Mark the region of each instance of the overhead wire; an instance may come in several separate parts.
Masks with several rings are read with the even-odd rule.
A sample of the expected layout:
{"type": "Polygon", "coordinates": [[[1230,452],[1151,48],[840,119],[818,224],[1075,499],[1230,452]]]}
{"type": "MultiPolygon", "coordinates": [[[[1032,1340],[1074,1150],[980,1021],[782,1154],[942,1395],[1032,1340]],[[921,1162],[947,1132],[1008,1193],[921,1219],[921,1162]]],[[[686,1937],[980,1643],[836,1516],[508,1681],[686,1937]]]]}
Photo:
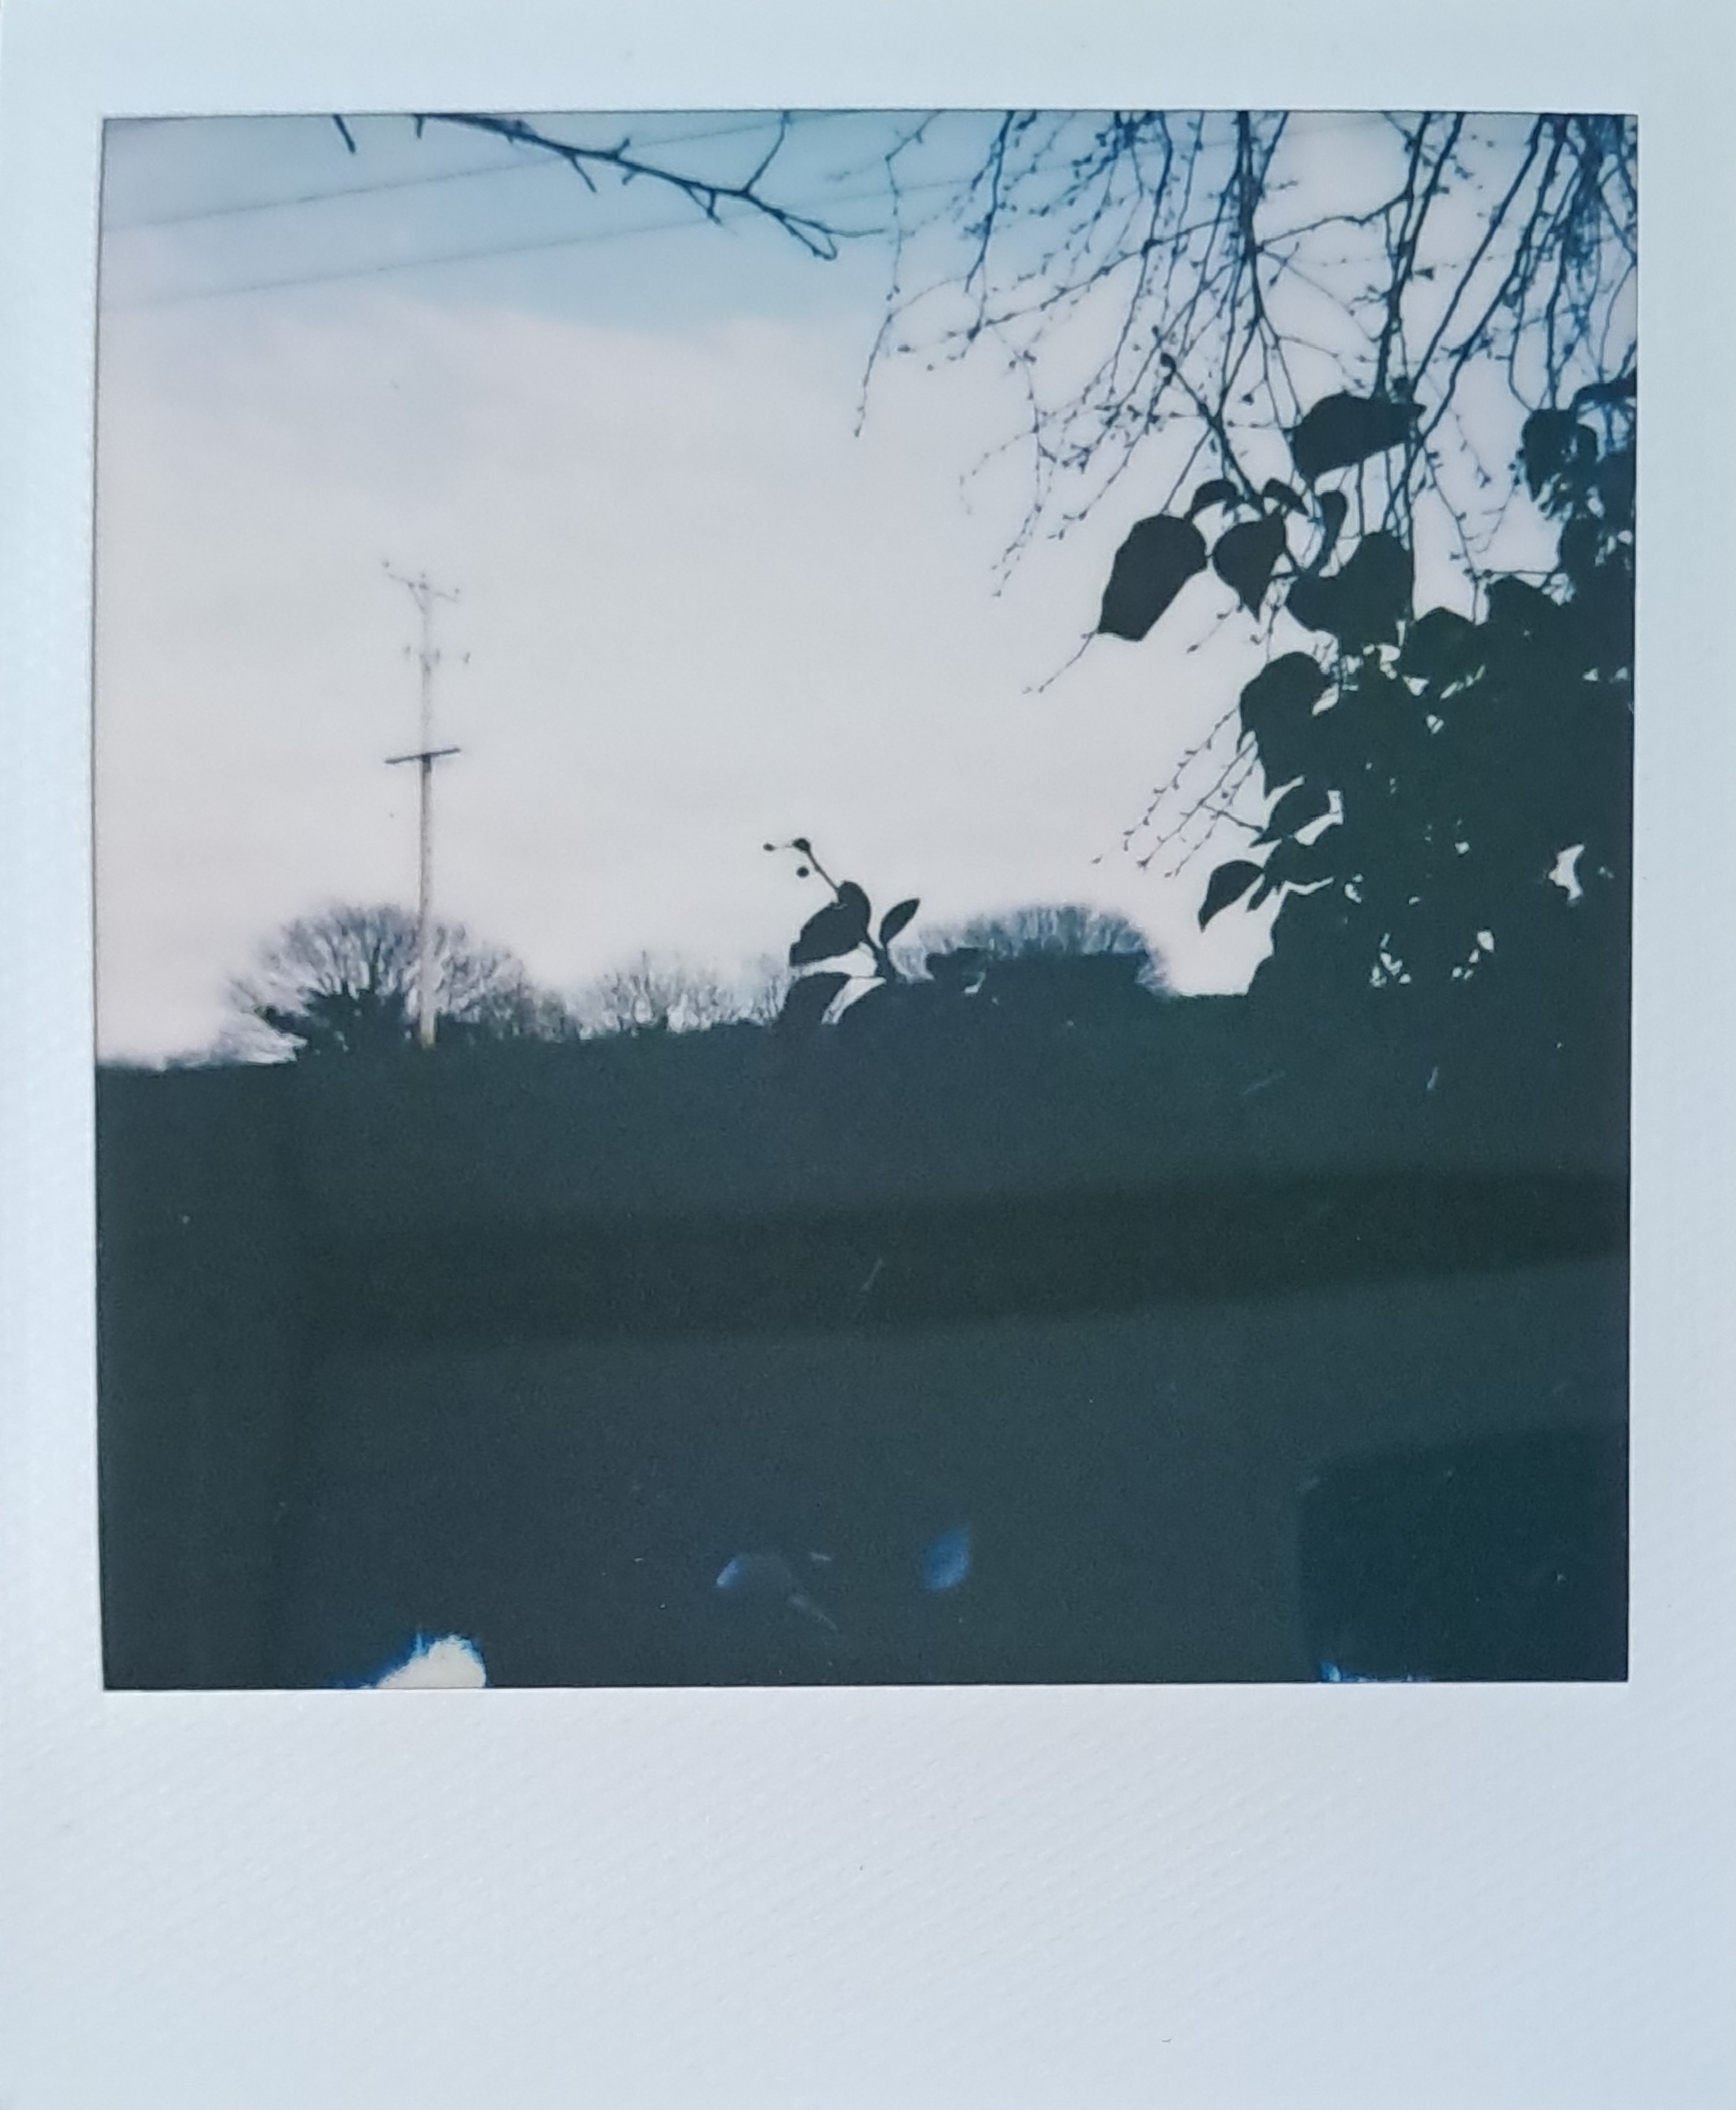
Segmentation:
{"type": "MultiPolygon", "coordinates": [[[[709,215],[698,206],[678,218],[447,251],[411,257],[391,258],[363,265],[151,296],[104,304],[109,312],[128,312],[388,275],[394,272],[438,268],[673,232],[713,219],[720,224],[739,224],[758,216],[751,204],[726,201],[709,215]]],[[[296,197],[249,202],[165,220],[124,223],[108,232],[126,232],[323,202],[330,200],[547,166],[527,149],[526,159],[476,170],[432,172],[426,176],[389,179],[296,197]]],[[[775,113],[763,121],[679,135],[663,135],[649,144],[662,147],[766,129],[777,119],[775,113]]],[[[862,203],[886,194],[884,183],[870,190],[834,195],[825,201],[827,208],[862,203]]],[[[956,179],[949,176],[897,187],[903,197],[952,187],[956,179]]],[[[1320,134],[1359,129],[1367,120],[1358,115],[1313,128],[1320,134]]],[[[864,238],[875,229],[837,229],[845,239],[864,238]]]]}
{"type": "MultiPolygon", "coordinates": [[[[376,261],[346,268],[291,274],[241,283],[189,290],[106,303],[108,312],[129,312],[384,275],[395,272],[436,268],[675,232],[704,224],[708,215],[697,207],[680,218],[545,238],[515,243],[491,243],[471,249],[376,261]]],[[[718,208],[715,218],[720,224],[739,224],[758,217],[753,206],[735,202],[718,208]]],[[[839,196],[827,201],[829,207],[866,202],[884,193],[878,186],[873,190],[839,196]]],[[[902,187],[904,196],[952,186],[952,178],[902,187]]],[[[874,229],[838,230],[846,240],[868,236],[874,229]]]]}
{"type": "MultiPolygon", "coordinates": [[[[273,197],[239,201],[225,205],[105,224],[104,234],[138,232],[325,203],[375,194],[513,174],[555,165],[557,158],[526,144],[519,157],[509,161],[340,186],[273,197]]],[[[649,149],[723,139],[764,132],[781,120],[794,125],[811,119],[884,115],[877,111],[837,111],[768,112],[739,124],[660,135],[643,143],[649,149]]],[[[1313,138],[1367,128],[1367,117],[1359,115],[1330,124],[1313,124],[1309,129],[1313,138]]],[[[589,119],[594,113],[572,113],[589,119]]]]}

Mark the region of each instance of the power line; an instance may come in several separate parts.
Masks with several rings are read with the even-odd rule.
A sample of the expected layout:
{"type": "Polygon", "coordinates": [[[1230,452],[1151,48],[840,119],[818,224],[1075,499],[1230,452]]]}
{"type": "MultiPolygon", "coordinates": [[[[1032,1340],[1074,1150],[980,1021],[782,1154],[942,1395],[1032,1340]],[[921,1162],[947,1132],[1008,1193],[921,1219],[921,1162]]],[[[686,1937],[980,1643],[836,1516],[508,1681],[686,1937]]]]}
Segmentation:
{"type": "MultiPolygon", "coordinates": [[[[104,234],[145,231],[341,201],[354,197],[554,168],[559,165],[556,156],[526,147],[520,156],[512,161],[347,185],[270,198],[251,200],[189,211],[107,224],[104,234]]],[[[778,120],[773,115],[749,123],[662,136],[645,143],[649,150],[764,132],[778,120]]]]}
{"type": "MultiPolygon", "coordinates": [[[[678,219],[558,236],[513,244],[492,243],[472,249],[377,262],[337,269],[287,275],[274,278],[115,302],[111,311],[133,311],[387,274],[626,239],[641,235],[676,232],[703,224],[705,215],[697,210],[678,219]]],[[[751,206],[720,206],[717,218],[731,224],[757,217],[751,206]]],[[[828,206],[859,203],[883,194],[879,189],[828,199],[828,206]]],[[[902,186],[903,195],[914,195],[918,190],[951,187],[953,179],[945,179],[929,184],[902,186]]],[[[871,233],[872,229],[838,230],[848,238],[871,233]]]]}
{"type": "Polygon", "coordinates": [[[527,156],[510,162],[365,183],[106,224],[102,231],[106,236],[190,225],[260,213],[332,203],[371,195],[555,167],[554,161],[534,161],[527,156]]]}
{"type": "MultiPolygon", "coordinates": [[[[106,224],[104,235],[145,231],[337,201],[371,195],[531,171],[556,165],[557,156],[527,146],[520,157],[509,162],[364,183],[106,224]]],[[[819,118],[883,115],[887,112],[851,110],[769,113],[739,125],[663,135],[643,142],[647,150],[763,133],[781,119],[790,125],[819,118]]],[[[1316,138],[1367,129],[1370,118],[1360,115],[1332,124],[1311,125],[1309,136],[1316,138]]],[[[980,115],[986,113],[970,109],[946,115],[980,115]]],[[[1301,111],[1292,115],[1311,117],[1321,113],[1301,111]]],[[[912,191],[933,186],[906,186],[912,191]]]]}
{"type": "MultiPolygon", "coordinates": [[[[128,312],[387,275],[394,272],[437,268],[684,230],[703,223],[702,208],[677,218],[509,243],[494,242],[471,248],[154,296],[111,304],[110,311],[128,312]]],[[[492,168],[394,180],[297,199],[269,201],[272,207],[461,179],[470,175],[500,174],[542,165],[535,160],[492,168]]],[[[956,175],[897,184],[902,199],[959,186],[956,175]]],[[[838,194],[825,200],[826,208],[864,203],[888,194],[884,181],[869,190],[838,194]]],[[[717,219],[734,224],[757,216],[749,205],[730,203],[718,206],[717,219]]],[[[1363,129],[1365,120],[1359,117],[1315,128],[1317,134],[1363,129]]],[[[201,219],[269,208],[263,204],[222,208],[210,215],[188,215],[201,219]]],[[[876,229],[837,229],[846,238],[861,238],[876,229]]],[[[178,222],[132,222],[122,231],[178,222]]],[[[658,146],[681,143],[673,137],[653,143],[658,146]]],[[[681,135],[694,138],[730,134],[681,135]]],[[[765,129],[758,125],[739,129],[765,129]]]]}

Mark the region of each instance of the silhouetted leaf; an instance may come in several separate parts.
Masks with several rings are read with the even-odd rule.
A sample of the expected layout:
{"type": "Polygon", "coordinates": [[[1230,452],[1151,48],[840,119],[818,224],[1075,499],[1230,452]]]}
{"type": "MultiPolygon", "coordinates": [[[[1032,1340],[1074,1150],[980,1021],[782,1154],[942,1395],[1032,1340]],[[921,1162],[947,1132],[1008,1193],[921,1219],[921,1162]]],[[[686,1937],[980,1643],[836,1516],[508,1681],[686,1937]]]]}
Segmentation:
{"type": "Polygon", "coordinates": [[[1404,441],[1419,414],[1414,405],[1385,398],[1365,398],[1347,394],[1335,394],[1313,406],[1289,435],[1292,458],[1300,475],[1310,483],[1334,469],[1351,466],[1404,441]]]}
{"type": "Polygon", "coordinates": [[[887,911],[879,926],[879,941],[882,946],[888,946],[908,926],[917,912],[920,905],[919,898],[911,898],[898,903],[887,911]]]}
{"type": "Polygon", "coordinates": [[[845,881],[839,885],[835,900],[822,908],[807,922],[789,949],[789,963],[794,967],[847,954],[865,943],[867,937],[871,908],[865,892],[853,882],[845,881]]]}
{"type": "Polygon", "coordinates": [[[879,943],[888,946],[923,904],[914,894],[908,901],[896,901],[879,921],[879,943]]]}
{"type": "Polygon", "coordinates": [[[1212,506],[1234,507],[1243,502],[1237,486],[1226,478],[1212,478],[1202,484],[1196,492],[1188,507],[1187,518],[1191,521],[1200,512],[1212,506]]]}
{"type": "Polygon", "coordinates": [[[1278,561],[1286,554],[1286,544],[1282,518],[1276,513],[1231,528],[1218,540],[1213,555],[1213,564],[1220,577],[1235,590],[1248,613],[1258,615],[1278,561]]]}
{"type": "Polygon", "coordinates": [[[1477,625],[1446,607],[1428,610],[1408,626],[1398,664],[1399,673],[1423,678],[1440,686],[1465,677],[1477,664],[1480,645],[1477,625]]]}
{"type": "Polygon", "coordinates": [[[1327,632],[1334,631],[1338,604],[1336,579],[1327,579],[1310,573],[1292,582],[1284,604],[1291,618],[1306,628],[1327,632]]]}
{"type": "Polygon", "coordinates": [[[1521,462],[1528,488],[1534,499],[1540,499],[1553,483],[1574,469],[1589,467],[1597,456],[1597,438],[1592,428],[1580,423],[1571,410],[1543,410],[1527,417],[1521,432],[1521,462]]]}
{"type": "Polygon", "coordinates": [[[1234,860],[1216,868],[1212,874],[1197,921],[1202,929],[1218,914],[1253,887],[1261,877],[1261,866],[1249,860],[1234,860]]]}
{"type": "Polygon", "coordinates": [[[1300,496],[1291,485],[1273,478],[1263,485],[1261,496],[1294,513],[1301,514],[1306,510],[1304,502],[1300,496]]]}
{"type": "Polygon", "coordinates": [[[1273,661],[1248,682],[1240,695],[1240,714],[1244,731],[1259,743],[1279,722],[1291,724],[1309,717],[1329,685],[1327,675],[1311,655],[1291,652],[1273,661]]]}
{"type": "Polygon", "coordinates": [[[777,1027],[783,1030],[802,1031],[818,1028],[833,1001],[848,985],[851,976],[840,972],[828,971],[802,976],[791,984],[777,1017],[777,1027]]]}
{"type": "Polygon", "coordinates": [[[1330,811],[1331,800],[1327,791],[1317,785],[1306,781],[1293,785],[1278,800],[1256,840],[1275,842],[1295,835],[1330,811]]]}
{"type": "Polygon", "coordinates": [[[1160,514],[1137,523],[1117,551],[1097,624],[1098,632],[1137,642],[1143,638],[1191,578],[1206,566],[1207,555],[1205,540],[1190,521],[1160,514]]]}
{"type": "Polygon", "coordinates": [[[1364,536],[1338,575],[1343,597],[1339,636],[1347,649],[1395,639],[1401,622],[1409,614],[1413,582],[1413,566],[1410,550],[1399,537],[1384,530],[1364,536]]]}
{"type": "Polygon", "coordinates": [[[1285,604],[1291,615],[1304,627],[1332,634],[1347,653],[1395,639],[1400,623],[1408,609],[1413,579],[1410,551],[1396,537],[1382,529],[1365,536],[1340,570],[1328,577],[1309,576],[1295,582],[1285,604]]]}

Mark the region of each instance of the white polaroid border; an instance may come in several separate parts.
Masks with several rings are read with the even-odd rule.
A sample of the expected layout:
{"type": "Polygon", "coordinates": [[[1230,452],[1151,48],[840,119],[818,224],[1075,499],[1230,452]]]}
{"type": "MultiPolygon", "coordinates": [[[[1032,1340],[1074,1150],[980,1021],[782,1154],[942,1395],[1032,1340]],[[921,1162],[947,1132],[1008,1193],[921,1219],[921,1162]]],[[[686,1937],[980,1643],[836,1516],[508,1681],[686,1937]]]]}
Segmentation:
{"type": "Polygon", "coordinates": [[[1289,2110],[1722,2106],[1736,2100],[1736,1297],[1729,906],[1736,899],[1736,702],[1731,677],[1736,224],[1729,128],[1736,21],[1711,6],[1574,0],[1464,1],[1294,0],[7,0],[0,12],[0,2102],[34,2110],[497,2105],[1227,2106],[1289,2110]],[[517,109],[961,105],[1637,109],[1641,119],[1644,353],[1634,1212],[1632,1678],[1625,1686],[495,1693],[103,1695],[97,1612],[91,1077],[90,632],[95,203],[105,115],[453,106],[517,109]]]}

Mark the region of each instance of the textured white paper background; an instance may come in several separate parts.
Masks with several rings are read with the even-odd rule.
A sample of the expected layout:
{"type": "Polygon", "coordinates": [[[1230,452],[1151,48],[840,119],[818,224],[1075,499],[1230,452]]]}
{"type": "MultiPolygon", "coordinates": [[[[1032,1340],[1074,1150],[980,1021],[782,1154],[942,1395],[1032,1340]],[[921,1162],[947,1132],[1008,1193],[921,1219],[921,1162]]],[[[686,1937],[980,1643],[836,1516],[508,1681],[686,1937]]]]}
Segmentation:
{"type": "Polygon", "coordinates": [[[1710,6],[1462,0],[1452,7],[1087,4],[530,0],[5,0],[0,38],[0,2100],[7,2109],[582,2105],[1270,2106],[1270,2110],[1622,2110],[1736,2103],[1736,1188],[1727,903],[1736,895],[1736,722],[1728,616],[1735,579],[1731,19],[1710,6]],[[89,1057],[88,621],[94,210],[102,115],[441,106],[513,109],[853,103],[1630,108],[1642,114],[1643,412],[1634,1319],[1633,1680],[1625,1688],[972,1691],[965,1692],[102,1696],[97,1627],[89,1057]]]}

